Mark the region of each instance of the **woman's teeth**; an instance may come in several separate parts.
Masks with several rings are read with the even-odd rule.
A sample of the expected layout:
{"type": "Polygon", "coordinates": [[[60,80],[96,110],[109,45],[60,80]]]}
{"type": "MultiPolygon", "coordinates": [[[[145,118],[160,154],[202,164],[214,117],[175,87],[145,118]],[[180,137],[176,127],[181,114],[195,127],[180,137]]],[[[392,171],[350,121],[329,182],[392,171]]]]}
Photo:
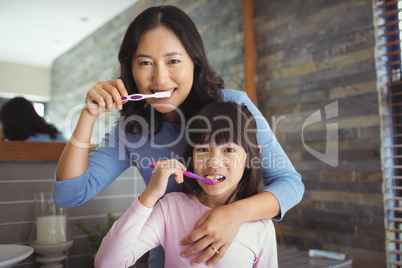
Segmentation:
{"type": "MultiPolygon", "coordinates": [[[[168,91],[172,94],[177,88],[172,88],[174,89],[172,89],[168,91]]],[[[157,91],[151,90],[152,93],[160,92],[161,91],[157,91]]]]}

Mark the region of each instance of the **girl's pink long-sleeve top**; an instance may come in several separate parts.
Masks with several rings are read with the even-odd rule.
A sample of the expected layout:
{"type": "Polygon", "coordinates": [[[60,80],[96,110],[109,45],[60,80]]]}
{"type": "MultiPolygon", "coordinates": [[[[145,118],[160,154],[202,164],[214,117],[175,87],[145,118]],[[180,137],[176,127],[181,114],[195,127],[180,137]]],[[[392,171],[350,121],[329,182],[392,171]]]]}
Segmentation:
{"type": "MultiPolygon", "coordinates": [[[[202,252],[186,257],[180,257],[180,252],[190,245],[180,246],[180,240],[190,233],[198,219],[211,208],[204,206],[195,196],[182,193],[171,193],[166,195],[152,209],[144,206],[136,199],[128,209],[113,226],[104,239],[95,259],[95,268],[130,267],[147,251],[161,245],[165,252],[165,267],[171,268],[184,267],[191,267],[190,262],[204,252],[202,252]]],[[[240,229],[235,239],[221,260],[212,267],[257,267],[261,268],[278,267],[275,229],[271,220],[261,220],[243,224],[240,229]]],[[[196,267],[207,267],[205,262],[196,267]]]]}

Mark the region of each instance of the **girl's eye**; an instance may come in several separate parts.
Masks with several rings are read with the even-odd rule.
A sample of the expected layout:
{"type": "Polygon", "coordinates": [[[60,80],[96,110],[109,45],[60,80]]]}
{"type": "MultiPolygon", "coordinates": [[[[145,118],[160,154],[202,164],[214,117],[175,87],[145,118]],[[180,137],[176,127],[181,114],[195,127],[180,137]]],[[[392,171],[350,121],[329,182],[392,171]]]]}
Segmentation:
{"type": "Polygon", "coordinates": [[[235,152],[235,149],[233,148],[227,148],[226,147],[225,152],[231,152],[229,153],[234,152],[235,152]]]}
{"type": "Polygon", "coordinates": [[[208,152],[208,149],[204,147],[199,147],[195,149],[197,150],[195,151],[200,152],[208,152]]]}

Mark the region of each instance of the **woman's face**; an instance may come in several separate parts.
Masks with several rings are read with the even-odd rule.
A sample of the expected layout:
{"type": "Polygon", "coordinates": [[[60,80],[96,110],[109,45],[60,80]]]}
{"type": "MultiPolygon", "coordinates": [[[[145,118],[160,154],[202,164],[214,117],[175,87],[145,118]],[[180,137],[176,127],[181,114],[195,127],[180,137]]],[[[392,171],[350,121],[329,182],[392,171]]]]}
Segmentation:
{"type": "Polygon", "coordinates": [[[133,56],[132,61],[132,71],[135,82],[138,89],[141,94],[152,94],[156,92],[167,91],[171,91],[171,96],[168,98],[155,99],[157,98],[149,98],[145,100],[159,112],[162,113],[165,121],[173,122],[177,119],[178,113],[174,110],[182,104],[189,94],[192,87],[193,82],[194,64],[183,45],[173,32],[162,26],[158,27],[145,33],[140,39],[137,50],[133,56]]]}
{"type": "Polygon", "coordinates": [[[201,202],[210,207],[222,205],[236,188],[242,177],[246,166],[247,154],[243,147],[234,143],[226,143],[221,145],[205,144],[196,145],[193,151],[193,161],[194,173],[202,177],[213,176],[218,181],[214,184],[208,184],[200,180],[197,181],[204,191],[199,194],[198,196],[201,202]]]}

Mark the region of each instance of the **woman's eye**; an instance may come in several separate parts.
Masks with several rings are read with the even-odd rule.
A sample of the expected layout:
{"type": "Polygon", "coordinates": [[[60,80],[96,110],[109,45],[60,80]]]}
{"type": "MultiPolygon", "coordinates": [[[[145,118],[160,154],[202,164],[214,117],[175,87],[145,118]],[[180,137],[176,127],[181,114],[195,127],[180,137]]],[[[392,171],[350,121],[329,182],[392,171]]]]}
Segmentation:
{"type": "Polygon", "coordinates": [[[179,63],[179,60],[175,59],[174,60],[170,60],[169,63],[174,64],[179,63]]]}
{"type": "Polygon", "coordinates": [[[140,65],[151,65],[151,62],[147,61],[142,61],[141,60],[140,65]]]}

